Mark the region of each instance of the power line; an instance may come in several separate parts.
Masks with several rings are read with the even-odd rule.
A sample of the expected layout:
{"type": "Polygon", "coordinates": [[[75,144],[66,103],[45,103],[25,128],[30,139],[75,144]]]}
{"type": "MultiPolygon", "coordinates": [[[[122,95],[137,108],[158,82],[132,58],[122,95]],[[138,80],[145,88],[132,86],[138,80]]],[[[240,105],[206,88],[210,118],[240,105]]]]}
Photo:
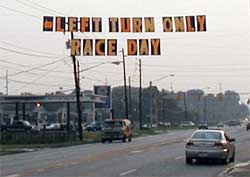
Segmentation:
{"type": "Polygon", "coordinates": [[[41,5],[32,1],[28,0],[23,0],[29,3],[34,5],[43,9],[47,9],[45,10],[50,11],[54,13],[59,14],[66,15],[63,13],[59,12],[55,10],[41,5]]]}
{"type": "Polygon", "coordinates": [[[30,4],[19,0],[14,0],[17,2],[25,6],[29,7],[33,9],[36,9],[42,12],[48,13],[48,12],[47,8],[46,10],[42,9],[41,8],[30,4]]]}
{"type": "MultiPolygon", "coordinates": [[[[48,71],[47,72],[47,73],[39,77],[34,79],[31,81],[29,82],[34,83],[36,83],[34,82],[40,80],[40,79],[45,77],[56,68],[59,66],[57,64],[57,66],[48,71]]],[[[18,89],[15,90],[18,91],[26,87],[27,87],[28,84],[25,85],[18,89]]]]}
{"type": "MultiPolygon", "coordinates": [[[[67,86],[73,86],[71,85],[67,85],[57,84],[53,84],[55,85],[51,84],[52,85],[48,84],[36,83],[24,81],[17,80],[9,79],[9,81],[17,83],[26,84],[39,86],[52,87],[67,86]]],[[[6,79],[0,78],[1,80],[5,80],[6,79]]]]}
{"type": "Polygon", "coordinates": [[[42,68],[47,66],[52,65],[59,62],[64,61],[64,59],[59,59],[61,60],[57,60],[43,65],[37,67],[33,67],[33,68],[23,71],[22,71],[9,75],[9,77],[17,75],[24,73],[26,73],[30,71],[42,68]]]}
{"type": "Polygon", "coordinates": [[[11,11],[21,14],[27,16],[32,17],[38,19],[39,19],[40,22],[41,17],[26,13],[27,12],[23,12],[15,9],[10,8],[6,6],[0,5],[0,7],[8,10],[11,11]]]}
{"type": "Polygon", "coordinates": [[[10,52],[19,54],[23,55],[36,57],[45,58],[60,58],[62,57],[56,56],[51,56],[41,55],[29,53],[18,51],[10,49],[4,47],[0,47],[1,50],[9,51],[10,52]]]}
{"type": "Polygon", "coordinates": [[[14,47],[25,50],[38,53],[41,54],[49,55],[57,57],[65,57],[63,55],[59,55],[54,53],[47,52],[35,50],[32,49],[19,46],[5,41],[1,41],[1,42],[13,47],[14,47]]]}

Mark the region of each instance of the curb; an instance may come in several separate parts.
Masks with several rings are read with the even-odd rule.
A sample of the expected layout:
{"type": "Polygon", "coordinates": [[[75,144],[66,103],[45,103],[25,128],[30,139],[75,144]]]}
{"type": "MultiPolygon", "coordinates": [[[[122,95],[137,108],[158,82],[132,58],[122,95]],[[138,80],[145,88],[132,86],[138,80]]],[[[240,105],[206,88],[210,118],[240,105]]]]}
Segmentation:
{"type": "Polygon", "coordinates": [[[242,168],[249,166],[250,166],[250,161],[246,162],[244,162],[233,165],[235,166],[230,167],[218,175],[218,177],[227,177],[225,176],[229,177],[232,172],[234,172],[235,169],[242,168]]]}

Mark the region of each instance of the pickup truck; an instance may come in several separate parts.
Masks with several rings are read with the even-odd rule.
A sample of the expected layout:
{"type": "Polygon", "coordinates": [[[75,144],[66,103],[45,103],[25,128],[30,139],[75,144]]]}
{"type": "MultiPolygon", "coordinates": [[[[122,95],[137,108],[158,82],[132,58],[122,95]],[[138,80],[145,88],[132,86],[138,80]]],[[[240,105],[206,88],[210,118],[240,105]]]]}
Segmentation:
{"type": "Polygon", "coordinates": [[[8,131],[16,131],[14,132],[23,131],[27,132],[32,131],[38,131],[38,130],[35,126],[31,125],[28,121],[20,120],[16,121],[15,121],[11,124],[1,125],[1,132],[8,131]]]}

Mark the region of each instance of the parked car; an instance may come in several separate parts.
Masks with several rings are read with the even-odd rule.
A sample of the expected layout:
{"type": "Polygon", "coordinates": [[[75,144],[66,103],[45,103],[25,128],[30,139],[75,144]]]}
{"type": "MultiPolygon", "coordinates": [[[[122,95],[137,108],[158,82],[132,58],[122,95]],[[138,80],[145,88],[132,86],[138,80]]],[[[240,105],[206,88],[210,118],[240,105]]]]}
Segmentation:
{"type": "Polygon", "coordinates": [[[221,130],[198,130],[193,133],[189,139],[186,144],[186,151],[185,149],[186,157],[186,162],[187,164],[191,164],[193,160],[194,159],[198,160],[203,159],[217,159],[221,160],[225,165],[229,162],[234,162],[235,158],[235,146],[232,142],[236,140],[234,139],[229,137],[229,136],[225,131],[221,130]]]}
{"type": "Polygon", "coordinates": [[[103,122],[95,121],[91,122],[91,123],[87,125],[85,129],[88,131],[101,131],[103,127],[103,122]]]}
{"type": "Polygon", "coordinates": [[[180,127],[193,127],[196,125],[191,121],[183,121],[185,122],[181,122],[180,127]]]}
{"type": "Polygon", "coordinates": [[[201,129],[208,129],[208,124],[206,123],[200,123],[198,128],[201,129]]]}
{"type": "Polygon", "coordinates": [[[23,131],[27,132],[32,131],[39,131],[39,130],[36,126],[32,125],[27,121],[23,120],[19,120],[17,121],[13,121],[13,123],[11,124],[1,125],[1,131],[14,131],[16,132],[23,131]]]}
{"type": "Polygon", "coordinates": [[[250,122],[248,122],[246,126],[246,129],[247,131],[250,130],[250,122]]]}
{"type": "Polygon", "coordinates": [[[102,137],[101,142],[103,143],[106,141],[112,142],[114,140],[122,140],[124,143],[127,139],[130,143],[132,140],[132,135],[133,127],[131,121],[127,119],[115,119],[111,120],[107,120],[104,122],[104,126],[102,132],[102,137]]]}

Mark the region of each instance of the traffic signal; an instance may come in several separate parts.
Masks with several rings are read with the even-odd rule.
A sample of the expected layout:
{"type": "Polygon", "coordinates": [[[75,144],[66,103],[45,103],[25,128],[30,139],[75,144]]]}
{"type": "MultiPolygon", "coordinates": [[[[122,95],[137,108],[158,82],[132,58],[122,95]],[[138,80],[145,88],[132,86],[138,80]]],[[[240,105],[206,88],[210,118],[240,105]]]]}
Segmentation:
{"type": "Polygon", "coordinates": [[[183,100],[183,96],[181,94],[177,94],[176,96],[176,100],[179,101],[183,100]]]}
{"type": "Polygon", "coordinates": [[[36,107],[41,107],[41,103],[37,102],[35,104],[36,107]]]}
{"type": "Polygon", "coordinates": [[[222,94],[218,94],[217,97],[218,102],[219,101],[223,101],[223,95],[222,94]]]}

